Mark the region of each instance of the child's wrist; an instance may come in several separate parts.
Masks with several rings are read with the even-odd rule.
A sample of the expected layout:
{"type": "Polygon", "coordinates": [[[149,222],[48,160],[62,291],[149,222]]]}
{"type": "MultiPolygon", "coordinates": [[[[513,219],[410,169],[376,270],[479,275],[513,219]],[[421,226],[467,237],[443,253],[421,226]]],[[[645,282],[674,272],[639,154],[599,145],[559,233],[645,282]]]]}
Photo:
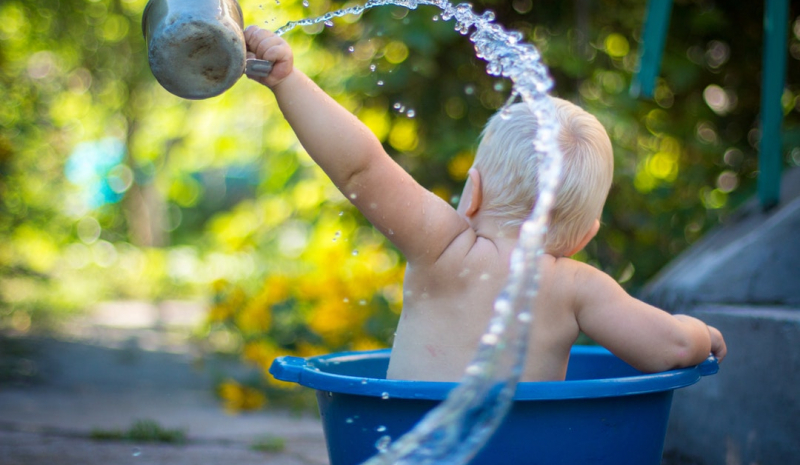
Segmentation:
{"type": "Polygon", "coordinates": [[[282,77],[277,81],[271,84],[272,85],[267,85],[273,92],[277,91],[279,87],[286,87],[286,83],[291,80],[297,78],[298,74],[298,70],[294,67],[293,66],[289,72],[286,75],[282,77]]]}

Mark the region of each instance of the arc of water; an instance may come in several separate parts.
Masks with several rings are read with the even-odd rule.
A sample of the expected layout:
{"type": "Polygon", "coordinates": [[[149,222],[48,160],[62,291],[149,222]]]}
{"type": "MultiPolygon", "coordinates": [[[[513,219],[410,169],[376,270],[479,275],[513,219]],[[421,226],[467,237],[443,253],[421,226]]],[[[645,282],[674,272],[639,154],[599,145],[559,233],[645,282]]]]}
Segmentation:
{"type": "Polygon", "coordinates": [[[476,454],[498,427],[510,407],[524,362],[534,299],[538,291],[538,257],[542,253],[544,236],[561,170],[561,156],[556,143],[558,128],[553,116],[553,105],[547,96],[552,87],[552,81],[537,49],[532,45],[523,42],[522,33],[507,30],[494,22],[494,15],[490,10],[478,16],[466,2],[455,6],[446,0],[368,0],[365,4],[334,11],[319,17],[290,22],[276,31],[279,36],[298,26],[307,26],[349,14],[358,14],[377,6],[392,5],[415,9],[420,5],[432,5],[442,9],[441,18],[446,21],[456,18],[455,29],[464,35],[475,29],[470,36],[478,57],[487,61],[487,74],[509,78],[513,84],[509,104],[519,96],[529,105],[539,123],[536,138],[532,143],[542,166],[536,205],[521,228],[519,241],[512,255],[508,281],[494,305],[494,314],[473,359],[460,383],[442,404],[430,412],[409,432],[389,445],[381,444],[379,453],[363,465],[438,464],[465,464],[476,454]]]}

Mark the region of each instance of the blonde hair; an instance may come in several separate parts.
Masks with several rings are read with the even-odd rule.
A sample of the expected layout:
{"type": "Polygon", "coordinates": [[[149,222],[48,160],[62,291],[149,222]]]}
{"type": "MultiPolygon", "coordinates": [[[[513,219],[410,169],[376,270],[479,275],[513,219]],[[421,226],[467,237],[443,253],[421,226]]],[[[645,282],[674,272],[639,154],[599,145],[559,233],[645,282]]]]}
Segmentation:
{"type": "MultiPolygon", "coordinates": [[[[556,141],[563,155],[562,176],[551,215],[544,249],[549,253],[564,254],[575,248],[590,230],[594,223],[600,216],[613,178],[613,153],[610,140],[604,128],[595,117],[579,107],[565,100],[552,97],[556,118],[560,126],[556,141]]],[[[482,209],[505,220],[504,225],[520,226],[529,215],[535,202],[538,189],[540,161],[532,144],[538,129],[537,119],[525,102],[512,105],[501,113],[495,114],[484,129],[473,166],[480,173],[483,194],[482,209]]]]}

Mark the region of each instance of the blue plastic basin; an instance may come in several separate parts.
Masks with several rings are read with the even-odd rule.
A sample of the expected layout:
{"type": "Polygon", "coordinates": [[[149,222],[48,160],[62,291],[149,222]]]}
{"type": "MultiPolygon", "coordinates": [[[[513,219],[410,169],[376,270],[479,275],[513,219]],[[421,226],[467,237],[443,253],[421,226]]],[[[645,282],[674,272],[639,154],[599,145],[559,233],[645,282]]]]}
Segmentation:
{"type": "MultiPolygon", "coordinates": [[[[601,347],[575,345],[571,352],[566,381],[519,383],[511,410],[497,432],[471,463],[483,465],[561,464],[566,465],[606,464],[611,465],[660,465],[673,390],[694,384],[703,376],[717,373],[717,361],[711,358],[697,366],[653,374],[643,374],[601,347]]],[[[275,378],[315,388],[331,465],[358,465],[376,453],[376,442],[386,435],[396,439],[409,430],[431,409],[444,399],[457,383],[385,380],[390,350],[338,353],[307,358],[286,356],[276,359],[269,370],[275,378]]]]}

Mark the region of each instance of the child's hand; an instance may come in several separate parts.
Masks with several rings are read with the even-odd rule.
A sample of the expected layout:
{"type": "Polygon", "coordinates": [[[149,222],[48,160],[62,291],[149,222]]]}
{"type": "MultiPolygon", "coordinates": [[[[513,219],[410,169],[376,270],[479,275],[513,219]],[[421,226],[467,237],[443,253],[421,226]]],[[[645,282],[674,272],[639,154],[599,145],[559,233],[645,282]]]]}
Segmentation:
{"type": "Polygon", "coordinates": [[[247,57],[270,61],[273,65],[272,70],[268,76],[263,78],[250,78],[271,88],[277,85],[290,75],[293,70],[293,55],[291,49],[286,41],[281,37],[274,34],[273,32],[258,28],[257,26],[249,26],[244,31],[244,37],[247,48],[247,57]]]}
{"type": "Polygon", "coordinates": [[[709,333],[711,340],[711,350],[712,354],[716,357],[718,362],[721,362],[725,356],[727,352],[726,344],[722,335],[720,331],[715,328],[711,326],[708,326],[709,333]]]}

